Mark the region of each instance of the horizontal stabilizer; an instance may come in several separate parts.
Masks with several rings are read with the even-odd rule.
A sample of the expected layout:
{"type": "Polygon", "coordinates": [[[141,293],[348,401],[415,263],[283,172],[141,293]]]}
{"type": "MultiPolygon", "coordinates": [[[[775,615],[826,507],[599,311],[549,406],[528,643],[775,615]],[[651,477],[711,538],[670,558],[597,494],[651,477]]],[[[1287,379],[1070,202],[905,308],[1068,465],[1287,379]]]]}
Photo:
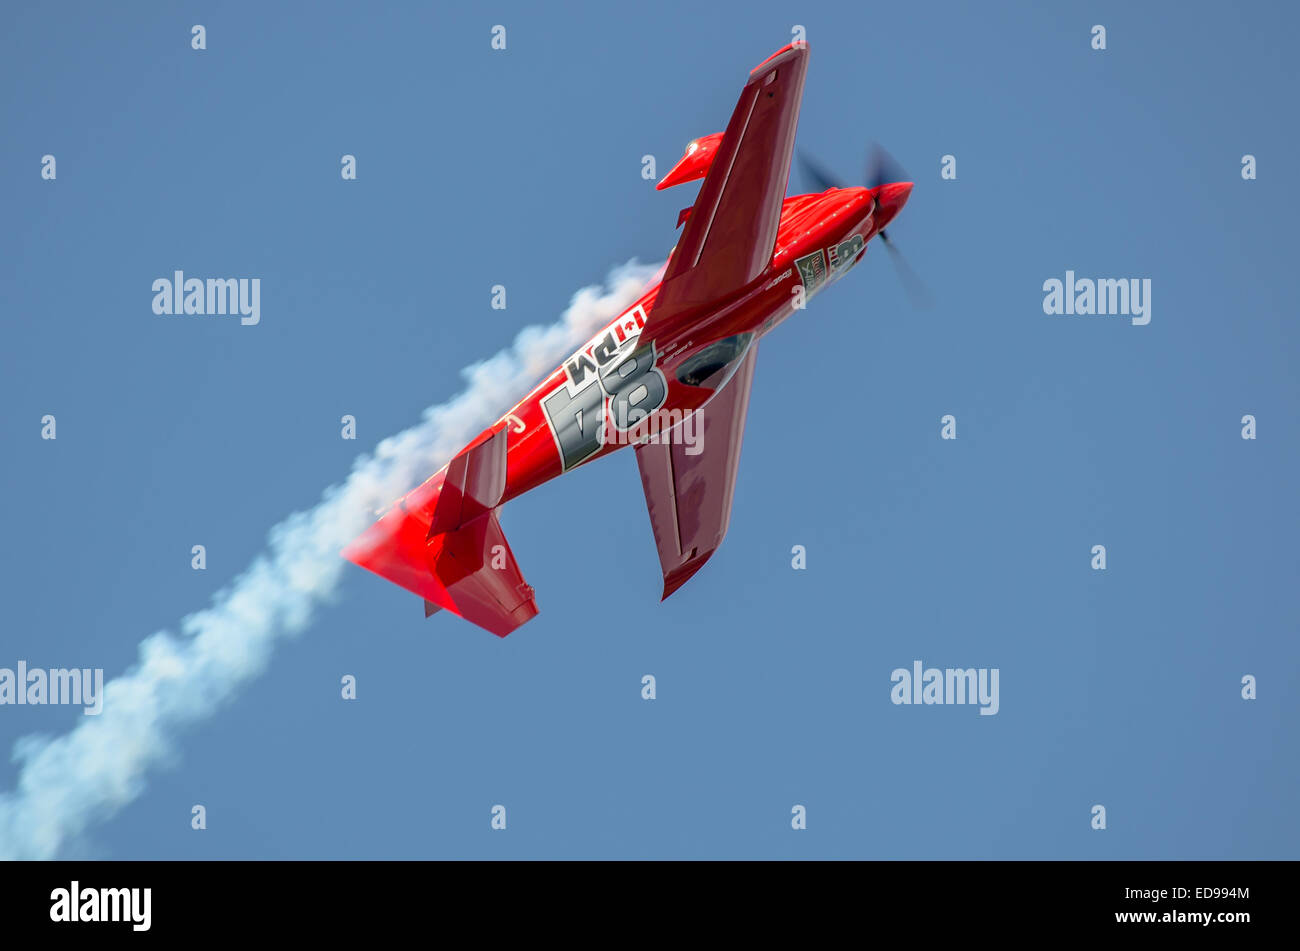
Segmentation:
{"type": "MultiPolygon", "coordinates": [[[[538,614],[531,587],[524,580],[498,520],[498,507],[480,512],[449,531],[431,532],[431,520],[439,510],[456,513],[446,519],[457,522],[465,511],[473,513],[483,500],[501,494],[476,470],[474,452],[468,450],[460,482],[458,513],[452,508],[442,509],[442,493],[447,492],[446,469],[407,495],[342,551],[343,557],[423,598],[426,617],[444,608],[499,636],[505,636],[538,614]]],[[[488,460],[495,451],[491,437],[478,444],[488,460]]]]}
{"type": "Polygon", "coordinates": [[[435,536],[429,543],[430,560],[434,573],[447,593],[433,601],[502,638],[538,614],[532,587],[525,582],[499,524],[497,512],[493,510],[476,518],[455,531],[435,536]]]}
{"type": "Polygon", "coordinates": [[[446,477],[436,504],[428,533],[429,537],[454,530],[497,507],[500,503],[506,485],[506,429],[502,427],[489,437],[482,437],[462,451],[448,464],[446,477]]]}

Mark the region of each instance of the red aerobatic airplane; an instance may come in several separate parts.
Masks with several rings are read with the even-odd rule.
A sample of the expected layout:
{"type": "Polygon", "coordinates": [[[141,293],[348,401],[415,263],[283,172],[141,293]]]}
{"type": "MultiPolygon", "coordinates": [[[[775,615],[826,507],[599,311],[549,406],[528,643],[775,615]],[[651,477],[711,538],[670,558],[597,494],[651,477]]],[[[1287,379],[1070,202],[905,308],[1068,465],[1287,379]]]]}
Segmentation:
{"type": "Polygon", "coordinates": [[[503,638],[538,614],[533,589],[524,581],[497,519],[502,504],[588,461],[633,443],[662,568],[665,599],[699,570],[721,543],[727,530],[758,341],[817,292],[853,267],[905,203],[913,184],[897,182],[785,197],[808,56],[807,44],[796,42],[778,51],[751,71],[725,132],[694,140],[658,189],[704,178],[694,206],[680,214],[685,226],[660,281],[435,474],[392,506],[383,517],[342,552],[346,558],[424,598],[426,616],[444,608],[503,638]],[[693,425],[696,439],[676,438],[693,425]]]}

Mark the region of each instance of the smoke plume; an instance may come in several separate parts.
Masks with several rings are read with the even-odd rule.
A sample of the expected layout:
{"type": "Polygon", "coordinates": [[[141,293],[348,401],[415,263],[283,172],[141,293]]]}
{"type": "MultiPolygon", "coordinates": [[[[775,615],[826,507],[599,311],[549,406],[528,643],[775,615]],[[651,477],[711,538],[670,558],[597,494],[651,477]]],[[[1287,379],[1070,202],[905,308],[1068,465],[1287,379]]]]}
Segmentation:
{"type": "Polygon", "coordinates": [[[179,636],[163,630],[142,640],[136,665],[105,685],[102,714],[81,719],[77,727],[58,737],[26,737],[15,743],[14,756],[21,766],[15,791],[0,794],[0,858],[52,858],[94,823],[106,820],[143,793],[149,772],[169,755],[181,730],[214,714],[241,686],[264,671],[279,639],[302,632],[338,587],[346,565],[338,552],[373,521],[376,513],[440,467],[573,350],[628,306],[657,270],[634,261],[612,270],[605,286],[580,289],[557,323],[521,330],[511,346],[463,371],[467,385],[455,398],[426,409],[420,423],[381,442],[371,454],[358,457],[345,481],[326,490],[316,507],[293,514],[270,530],[266,549],[230,586],[215,595],[210,606],[182,619],[179,636]]]}

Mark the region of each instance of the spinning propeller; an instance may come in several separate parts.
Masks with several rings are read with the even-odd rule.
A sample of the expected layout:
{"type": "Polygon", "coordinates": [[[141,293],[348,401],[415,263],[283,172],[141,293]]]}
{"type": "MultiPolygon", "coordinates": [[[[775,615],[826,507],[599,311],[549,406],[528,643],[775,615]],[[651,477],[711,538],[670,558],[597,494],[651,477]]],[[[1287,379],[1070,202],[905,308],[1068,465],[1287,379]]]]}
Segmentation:
{"type": "MultiPolygon", "coordinates": [[[[919,308],[929,307],[931,296],[922,281],[906,260],[889,235],[887,229],[882,228],[878,233],[894,264],[906,292],[914,305],[919,308]]],[[[876,145],[872,149],[867,163],[864,187],[875,191],[885,184],[911,181],[899,164],[880,146],[876,145]]],[[[805,176],[822,192],[830,188],[842,188],[846,186],[832,175],[820,164],[801,152],[798,157],[805,176]]]]}

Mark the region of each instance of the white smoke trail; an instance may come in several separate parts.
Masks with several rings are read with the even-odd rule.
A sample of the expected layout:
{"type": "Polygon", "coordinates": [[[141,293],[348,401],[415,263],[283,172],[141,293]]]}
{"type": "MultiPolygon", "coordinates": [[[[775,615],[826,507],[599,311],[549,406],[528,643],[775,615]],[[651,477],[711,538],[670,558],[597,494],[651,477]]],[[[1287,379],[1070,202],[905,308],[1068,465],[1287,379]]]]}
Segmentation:
{"type": "Polygon", "coordinates": [[[374,520],[374,513],[432,473],[564,358],[632,302],[657,269],[634,261],[610,271],[606,290],[590,286],[579,291],[556,324],[524,328],[510,347],[463,371],[468,385],[448,402],[428,408],[419,424],[381,442],[372,455],[358,457],[347,480],[326,490],[314,509],[293,514],[268,532],[268,550],[213,599],[212,605],[181,620],[182,638],[162,630],[141,641],[136,666],[105,684],[103,711],[57,738],[27,736],[15,744],[14,759],[22,764],[16,790],[0,795],[0,858],[51,858],[93,823],[107,819],[142,793],[149,770],[170,754],[177,731],[214,713],[239,687],[263,671],[279,638],[301,632],[311,621],[314,609],[334,592],[345,570],[339,551],[374,520]]]}

